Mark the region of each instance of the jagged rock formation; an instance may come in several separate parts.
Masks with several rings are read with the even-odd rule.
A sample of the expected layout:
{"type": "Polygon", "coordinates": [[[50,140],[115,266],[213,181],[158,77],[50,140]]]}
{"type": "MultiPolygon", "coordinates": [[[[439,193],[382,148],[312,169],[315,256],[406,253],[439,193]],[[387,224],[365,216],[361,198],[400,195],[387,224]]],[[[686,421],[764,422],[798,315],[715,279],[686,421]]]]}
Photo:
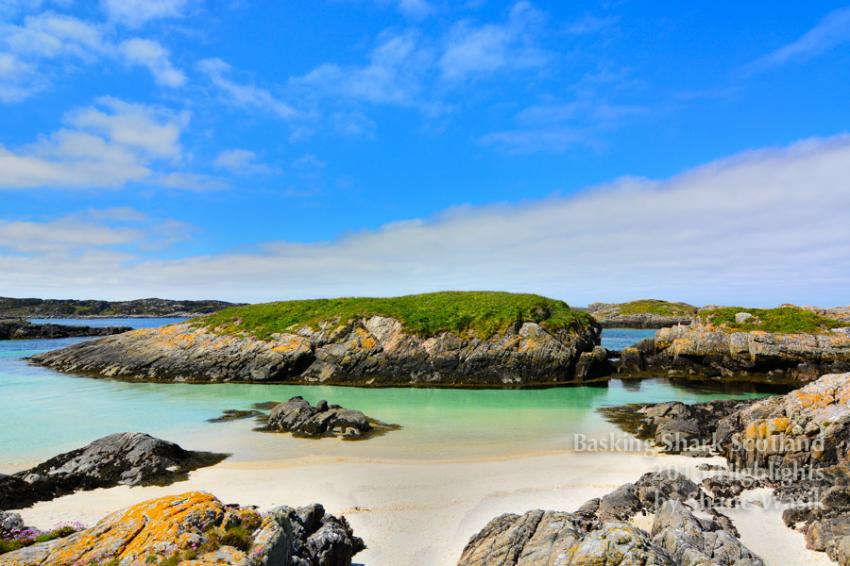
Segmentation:
{"type": "Polygon", "coordinates": [[[98,327],[50,324],[36,324],[21,320],[0,320],[0,340],[58,338],[98,336],[108,336],[133,330],[129,327],[98,327]]]}
{"type": "Polygon", "coordinates": [[[165,485],[184,478],[189,471],[221,462],[227,455],[188,451],[175,444],[140,433],[120,433],[103,437],[82,448],[56,456],[32,468],[10,475],[0,475],[0,509],[12,509],[26,507],[37,501],[44,501],[79,490],[87,490],[118,485],[165,485]]]}
{"type": "Polygon", "coordinates": [[[92,527],[64,538],[37,544],[0,556],[0,566],[68,566],[80,564],[139,564],[168,562],[187,566],[203,564],[317,566],[349,566],[353,555],[365,548],[362,540],[355,536],[345,519],[327,515],[320,504],[299,508],[279,507],[261,515],[255,509],[223,504],[210,494],[198,491],[146,501],[107,516],[92,527]]]}
{"type": "Polygon", "coordinates": [[[641,328],[654,329],[689,324],[696,318],[697,307],[683,303],[674,303],[657,300],[640,300],[627,303],[618,304],[604,303],[593,303],[587,307],[587,311],[605,328],[641,328]]]}
{"type": "Polygon", "coordinates": [[[716,566],[763,566],[762,560],[740,543],[731,520],[714,510],[710,519],[696,517],[690,507],[698,497],[707,498],[697,485],[677,473],[647,473],[635,484],[626,484],[603,498],[589,501],[574,513],[534,510],[521,515],[505,514],[494,519],[469,541],[459,561],[458,566],[488,566],[494,564],[509,566],[589,565],[594,564],[617,566],[668,566],[701,564],[716,566]],[[638,513],[655,513],[650,534],[626,521],[638,513]]]}
{"type": "Polygon", "coordinates": [[[797,505],[783,512],[787,526],[801,530],[805,534],[808,548],[828,553],[831,559],[843,565],[850,564],[850,373],[827,375],[791,393],[758,400],[717,402],[692,405],[677,403],[622,407],[606,413],[610,419],[642,437],[652,439],[666,449],[663,439],[683,434],[688,442],[726,457],[733,469],[753,476],[719,477],[706,479],[703,484],[713,497],[733,501],[746,487],[763,486],[775,488],[777,497],[797,505]]]}
{"type": "Polygon", "coordinates": [[[395,427],[369,418],[362,412],[343,408],[338,405],[330,405],[322,399],[313,406],[299,395],[284,403],[280,403],[273,408],[262,430],[273,432],[288,432],[297,436],[314,437],[332,436],[350,439],[364,438],[395,427]]]}
{"type": "Polygon", "coordinates": [[[779,383],[804,384],[823,374],[850,371],[850,333],[841,328],[821,333],[781,333],[758,330],[742,331],[731,331],[698,321],[690,325],[660,329],[655,337],[623,350],[619,367],[621,373],[629,375],[665,375],[689,377],[746,379],[779,383]]]}
{"type": "Polygon", "coordinates": [[[448,332],[425,338],[405,331],[399,320],[381,316],[371,316],[339,325],[337,320],[314,329],[306,325],[264,340],[247,334],[222,333],[198,324],[183,323],[156,329],[144,329],[88,342],[34,356],[34,362],[62,371],[134,380],[211,382],[236,381],[374,385],[493,386],[550,385],[580,381],[586,376],[575,373],[580,355],[598,345],[600,328],[592,322],[584,329],[548,331],[535,322],[518,323],[485,339],[448,332]]]}
{"type": "Polygon", "coordinates": [[[211,313],[233,305],[227,302],[210,300],[187,301],[152,298],[122,301],[21,298],[0,297],[0,318],[8,317],[17,318],[76,318],[99,317],[167,317],[190,316],[211,313]]]}

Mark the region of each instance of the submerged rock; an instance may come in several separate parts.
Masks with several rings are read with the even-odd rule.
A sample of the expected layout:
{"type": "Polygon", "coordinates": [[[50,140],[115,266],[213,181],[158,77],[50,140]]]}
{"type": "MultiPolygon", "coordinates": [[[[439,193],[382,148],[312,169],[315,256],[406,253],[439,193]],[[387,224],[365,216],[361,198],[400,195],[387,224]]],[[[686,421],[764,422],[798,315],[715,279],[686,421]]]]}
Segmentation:
{"type": "Polygon", "coordinates": [[[37,501],[44,501],[79,490],[88,490],[119,485],[165,485],[184,478],[187,473],[198,468],[213,465],[228,457],[223,454],[187,451],[178,445],[141,433],[118,433],[101,438],[82,448],[56,456],[30,469],[7,476],[0,476],[0,509],[10,509],[26,507],[37,501]]]}
{"type": "Polygon", "coordinates": [[[123,333],[133,329],[125,326],[115,327],[94,327],[78,325],[63,325],[50,323],[38,324],[28,322],[24,320],[0,320],[0,340],[58,338],[98,336],[106,336],[123,333]]]}
{"type": "Polygon", "coordinates": [[[288,432],[298,436],[314,437],[333,436],[348,438],[361,438],[395,428],[395,425],[388,425],[367,417],[363,412],[347,409],[337,405],[331,405],[322,399],[314,406],[298,395],[284,403],[277,404],[272,410],[262,430],[273,432],[288,432]]]}
{"type": "Polygon", "coordinates": [[[191,492],[147,501],[109,515],[92,527],[63,538],[0,555],[0,566],[68,566],[82,564],[135,564],[158,563],[168,560],[175,564],[193,565],[208,564],[287,566],[349,566],[353,555],[365,548],[362,540],[355,536],[345,519],[326,515],[320,504],[296,509],[283,507],[261,515],[255,509],[223,504],[209,493],[191,492]]]}

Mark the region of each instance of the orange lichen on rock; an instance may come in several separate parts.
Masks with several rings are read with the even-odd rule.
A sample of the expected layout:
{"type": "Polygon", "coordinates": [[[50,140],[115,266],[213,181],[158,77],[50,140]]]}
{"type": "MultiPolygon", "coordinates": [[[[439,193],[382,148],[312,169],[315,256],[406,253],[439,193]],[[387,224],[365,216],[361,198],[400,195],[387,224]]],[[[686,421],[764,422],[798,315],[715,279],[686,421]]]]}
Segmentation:
{"type": "Polygon", "coordinates": [[[826,407],[835,402],[835,398],[831,394],[827,394],[816,392],[806,392],[802,390],[798,390],[793,393],[803,408],[811,408],[826,407]]]}
{"type": "Polygon", "coordinates": [[[303,347],[309,347],[309,342],[303,338],[296,336],[292,337],[292,338],[278,344],[271,348],[272,351],[285,354],[288,353],[293,352],[303,347]]]}
{"type": "Polygon", "coordinates": [[[221,521],[226,510],[221,502],[212,495],[202,492],[190,492],[180,495],[163,497],[138,504],[125,510],[110,514],[91,528],[56,542],[46,556],[27,561],[25,555],[19,558],[14,553],[4,556],[0,563],[21,566],[34,566],[38,564],[49,564],[55,566],[104,563],[117,559],[123,564],[143,564],[149,555],[168,557],[187,548],[207,530],[221,521]]]}

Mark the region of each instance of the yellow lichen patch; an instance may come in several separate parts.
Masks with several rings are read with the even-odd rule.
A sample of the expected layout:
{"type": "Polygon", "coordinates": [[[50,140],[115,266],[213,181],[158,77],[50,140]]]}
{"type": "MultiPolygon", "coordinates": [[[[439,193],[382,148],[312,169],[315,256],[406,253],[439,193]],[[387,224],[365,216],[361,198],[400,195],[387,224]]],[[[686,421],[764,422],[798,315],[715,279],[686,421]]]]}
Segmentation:
{"type": "Polygon", "coordinates": [[[790,426],[790,419],[786,417],[780,417],[771,419],[770,423],[769,432],[773,433],[773,434],[786,432],[790,426]]]}
{"type": "Polygon", "coordinates": [[[533,337],[527,337],[520,341],[518,351],[522,353],[533,351],[539,349],[540,345],[540,341],[533,337]]]}
{"type": "Polygon", "coordinates": [[[832,404],[836,401],[833,396],[828,394],[810,393],[799,390],[793,393],[803,408],[816,407],[825,407],[832,404]]]}
{"type": "Polygon", "coordinates": [[[275,346],[270,349],[275,352],[286,354],[297,350],[303,346],[305,341],[303,338],[297,337],[293,337],[292,339],[282,342],[275,346]]]}
{"type": "Polygon", "coordinates": [[[359,327],[355,329],[355,332],[358,337],[361,348],[370,350],[377,347],[377,340],[366,330],[359,327]]]}
{"type": "Polygon", "coordinates": [[[191,540],[222,520],[225,507],[212,495],[201,492],[190,492],[180,495],[163,497],[138,504],[122,512],[113,513],[92,527],[54,548],[43,563],[58,566],[76,564],[102,563],[117,558],[123,563],[142,564],[149,555],[170,555],[187,547],[191,540]]]}

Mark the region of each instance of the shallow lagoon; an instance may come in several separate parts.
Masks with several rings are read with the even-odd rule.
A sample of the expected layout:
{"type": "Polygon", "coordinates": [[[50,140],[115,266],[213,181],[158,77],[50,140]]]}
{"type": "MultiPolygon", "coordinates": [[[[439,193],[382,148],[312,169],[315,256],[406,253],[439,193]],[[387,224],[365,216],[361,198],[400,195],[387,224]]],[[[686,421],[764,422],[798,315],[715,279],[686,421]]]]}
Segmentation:
{"type": "MultiPolygon", "coordinates": [[[[364,456],[397,459],[446,459],[492,457],[570,449],[576,433],[604,437],[616,431],[595,412],[595,408],[628,403],[679,400],[690,402],[757,395],[740,389],[723,391],[679,386],[661,378],[632,382],[613,380],[606,385],[517,390],[473,390],[406,388],[365,389],[352,387],[248,384],[146,384],[71,376],[28,364],[23,357],[83,340],[78,339],[9,341],[0,342],[0,472],[11,472],[65,450],[73,449],[108,433],[139,430],[181,443],[190,448],[232,452],[237,460],[274,460],[307,455],[364,456]],[[331,439],[313,441],[253,432],[251,421],[214,424],[205,422],[227,409],[249,408],[252,403],[286,399],[298,394],[313,402],[322,399],[361,410],[377,419],[402,425],[402,429],[362,444],[331,439]]],[[[652,331],[614,329],[605,331],[604,344],[617,349],[650,335],[652,331]]],[[[81,321],[58,321],[52,322],[149,327],[173,321],[161,319],[101,319],[81,321]]]]}

